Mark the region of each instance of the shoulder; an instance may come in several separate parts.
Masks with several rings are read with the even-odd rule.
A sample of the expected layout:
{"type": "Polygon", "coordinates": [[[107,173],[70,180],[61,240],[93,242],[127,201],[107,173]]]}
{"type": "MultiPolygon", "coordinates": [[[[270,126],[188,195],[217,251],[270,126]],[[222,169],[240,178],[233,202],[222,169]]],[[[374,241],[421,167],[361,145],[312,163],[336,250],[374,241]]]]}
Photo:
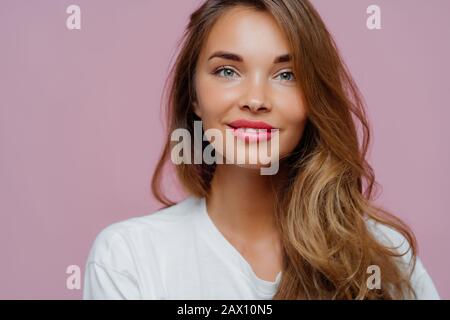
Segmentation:
{"type": "Polygon", "coordinates": [[[385,246],[388,246],[392,248],[396,248],[398,252],[404,253],[406,257],[404,258],[411,258],[411,248],[410,244],[406,238],[398,231],[392,227],[378,222],[372,219],[367,219],[366,224],[369,230],[379,242],[385,246]]]}
{"type": "Polygon", "coordinates": [[[409,274],[411,283],[417,295],[417,299],[438,299],[440,298],[432,279],[426,269],[419,256],[417,256],[413,260],[411,246],[407,239],[398,231],[392,227],[386,225],[378,222],[372,219],[367,219],[366,222],[368,229],[382,245],[395,250],[402,255],[399,259],[399,265],[409,274]]]}
{"type": "Polygon", "coordinates": [[[171,253],[174,246],[170,241],[183,241],[183,233],[189,233],[188,223],[193,214],[197,211],[200,198],[189,197],[175,205],[158,210],[148,215],[132,218],[114,223],[101,230],[96,237],[89,253],[85,268],[85,277],[83,295],[83,299],[139,299],[143,297],[156,299],[165,295],[160,277],[161,259],[166,253],[171,253]]]}
{"type": "MultiPolygon", "coordinates": [[[[393,227],[384,224],[379,222],[372,219],[367,219],[366,222],[369,231],[370,231],[380,244],[391,249],[402,255],[399,258],[399,262],[403,268],[411,273],[414,268],[417,261],[417,257],[413,260],[411,245],[405,236],[393,227]]],[[[422,272],[421,269],[417,271],[422,272]]]]}
{"type": "MultiPolygon", "coordinates": [[[[137,248],[147,245],[151,245],[149,241],[158,241],[158,239],[166,237],[168,239],[173,238],[173,235],[186,230],[185,225],[189,222],[190,218],[195,211],[197,207],[199,199],[194,197],[189,197],[172,206],[160,209],[150,214],[116,222],[106,227],[97,234],[88,257],[88,262],[94,262],[111,266],[116,266],[119,262],[122,264],[126,261],[132,261],[137,248]]],[[[123,268],[129,268],[130,266],[124,265],[123,268]]]]}

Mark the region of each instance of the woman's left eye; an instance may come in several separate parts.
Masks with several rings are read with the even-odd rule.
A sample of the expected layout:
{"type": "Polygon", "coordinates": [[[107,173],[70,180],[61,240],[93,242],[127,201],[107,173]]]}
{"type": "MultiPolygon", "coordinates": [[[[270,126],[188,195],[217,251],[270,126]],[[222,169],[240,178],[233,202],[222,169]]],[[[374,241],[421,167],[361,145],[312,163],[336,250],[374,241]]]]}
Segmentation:
{"type": "Polygon", "coordinates": [[[281,80],[291,81],[296,79],[295,78],[293,72],[287,71],[281,73],[277,76],[281,76],[282,78],[281,80]],[[288,77],[290,74],[291,78],[286,78],[287,75],[288,77]],[[285,78],[283,78],[284,76],[285,78]]]}

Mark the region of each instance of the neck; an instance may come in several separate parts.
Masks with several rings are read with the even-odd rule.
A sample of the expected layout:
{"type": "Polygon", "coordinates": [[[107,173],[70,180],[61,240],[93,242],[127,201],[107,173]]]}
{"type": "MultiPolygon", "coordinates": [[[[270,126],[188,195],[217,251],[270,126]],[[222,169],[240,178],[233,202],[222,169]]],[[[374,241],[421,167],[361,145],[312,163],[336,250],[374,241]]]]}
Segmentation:
{"type": "Polygon", "coordinates": [[[259,169],[252,169],[240,167],[236,165],[221,164],[217,166],[211,184],[211,190],[210,195],[206,197],[206,202],[209,214],[216,223],[221,225],[224,230],[231,230],[232,233],[242,239],[261,239],[269,237],[276,237],[277,232],[276,228],[274,212],[275,191],[280,180],[281,172],[274,176],[261,175],[259,169]]]}

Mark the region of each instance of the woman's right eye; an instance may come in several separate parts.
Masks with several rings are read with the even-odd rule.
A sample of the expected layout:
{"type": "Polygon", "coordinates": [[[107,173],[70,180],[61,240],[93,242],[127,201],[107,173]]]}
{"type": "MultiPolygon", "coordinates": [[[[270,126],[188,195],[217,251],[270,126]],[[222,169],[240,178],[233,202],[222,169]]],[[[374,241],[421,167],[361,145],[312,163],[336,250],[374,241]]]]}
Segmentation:
{"type": "Polygon", "coordinates": [[[219,77],[223,77],[227,78],[232,77],[233,74],[237,74],[236,73],[233,69],[226,67],[220,67],[220,68],[216,70],[213,74],[219,76],[219,77]],[[224,75],[220,75],[222,72],[222,70],[224,75]]]}

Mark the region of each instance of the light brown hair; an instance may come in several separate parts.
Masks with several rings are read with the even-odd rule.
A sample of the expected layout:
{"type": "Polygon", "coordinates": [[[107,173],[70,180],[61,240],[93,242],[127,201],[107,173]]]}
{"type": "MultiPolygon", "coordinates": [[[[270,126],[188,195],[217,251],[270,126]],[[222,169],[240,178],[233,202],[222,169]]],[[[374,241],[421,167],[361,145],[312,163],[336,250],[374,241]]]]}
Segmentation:
{"type": "MultiPolygon", "coordinates": [[[[340,55],[336,45],[320,16],[308,0],[207,0],[192,15],[182,39],[181,46],[166,85],[167,99],[167,139],[152,180],[152,190],[155,197],[167,207],[174,204],[161,190],[163,168],[169,159],[171,148],[170,133],[177,128],[186,128],[194,137],[193,120],[201,120],[193,113],[192,104],[196,97],[194,78],[199,53],[212,26],[223,13],[234,6],[240,5],[268,12],[274,17],[286,34],[292,49],[294,73],[303,92],[307,109],[308,119],[301,141],[289,157],[283,160],[281,165],[289,169],[289,174],[276,193],[277,197],[274,210],[283,245],[283,276],[273,299],[399,299],[414,297],[408,274],[396,263],[403,253],[385,246],[378,242],[367,226],[366,219],[371,219],[396,230],[405,237],[410,246],[412,261],[415,262],[417,244],[412,231],[399,219],[373,202],[378,187],[373,170],[365,159],[370,141],[370,129],[364,108],[363,98],[340,55]],[[370,265],[378,265],[382,273],[382,289],[369,289],[366,284],[368,276],[366,268],[370,265]],[[362,142],[360,147],[356,123],[360,125],[362,142]]],[[[189,194],[201,197],[208,196],[215,166],[204,164],[179,164],[175,168],[180,183],[189,194]]]]}

